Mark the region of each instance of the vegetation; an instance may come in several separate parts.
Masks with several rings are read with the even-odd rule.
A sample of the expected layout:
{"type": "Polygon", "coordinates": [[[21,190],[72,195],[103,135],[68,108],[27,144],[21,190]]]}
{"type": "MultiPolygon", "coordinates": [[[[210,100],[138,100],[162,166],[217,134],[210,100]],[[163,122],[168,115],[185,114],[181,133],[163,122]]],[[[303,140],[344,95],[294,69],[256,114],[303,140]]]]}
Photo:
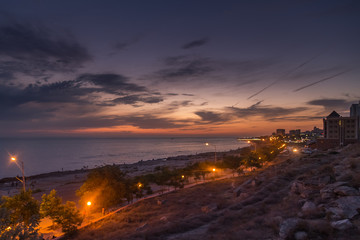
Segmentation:
{"type": "Polygon", "coordinates": [[[42,239],[42,236],[38,232],[37,228],[40,221],[39,204],[32,196],[31,191],[21,191],[20,193],[12,197],[3,197],[0,201],[0,240],[17,239],[29,239],[33,240],[42,239]]]}
{"type": "Polygon", "coordinates": [[[66,204],[62,204],[62,199],[56,195],[56,191],[52,190],[48,195],[44,194],[42,197],[42,202],[40,206],[40,212],[43,217],[49,217],[53,222],[53,223],[57,224],[61,226],[63,232],[67,234],[71,234],[77,230],[77,226],[80,226],[83,220],[83,219],[79,211],[76,207],[75,203],[67,200],[66,204]]]}
{"type": "Polygon", "coordinates": [[[92,207],[96,209],[101,208],[107,208],[122,203],[124,197],[128,197],[126,193],[128,189],[126,186],[126,179],[124,178],[125,174],[120,170],[118,166],[112,165],[108,165],[103,167],[92,170],[88,175],[87,179],[78,191],[77,195],[81,197],[81,203],[85,206],[86,202],[96,199],[95,203],[92,207]]]}

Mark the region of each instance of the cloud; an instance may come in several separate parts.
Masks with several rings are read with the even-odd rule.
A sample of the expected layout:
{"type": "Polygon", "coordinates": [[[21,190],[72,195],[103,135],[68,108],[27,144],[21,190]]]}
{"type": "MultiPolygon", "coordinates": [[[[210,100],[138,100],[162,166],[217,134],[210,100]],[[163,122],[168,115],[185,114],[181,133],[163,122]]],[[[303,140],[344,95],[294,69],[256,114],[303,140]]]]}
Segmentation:
{"type": "Polygon", "coordinates": [[[214,123],[225,122],[229,120],[231,120],[230,119],[229,115],[221,113],[218,113],[210,111],[199,111],[194,113],[200,117],[201,117],[201,121],[203,121],[209,123],[214,123]]]}
{"type": "Polygon", "coordinates": [[[49,72],[55,72],[72,71],[82,66],[82,64],[92,59],[86,48],[81,45],[75,40],[69,37],[60,37],[53,32],[41,26],[37,26],[29,24],[17,23],[10,23],[0,26],[0,72],[8,71],[11,73],[21,73],[32,76],[42,76],[49,72]]]}
{"type": "Polygon", "coordinates": [[[119,93],[124,91],[131,92],[143,92],[147,91],[147,88],[133,83],[129,83],[129,79],[126,77],[122,75],[109,73],[110,74],[84,74],[80,75],[77,79],[77,81],[82,82],[87,82],[100,87],[102,91],[110,93],[119,93]]]}
{"type": "Polygon", "coordinates": [[[148,103],[150,104],[155,103],[159,103],[163,101],[165,99],[162,97],[156,96],[152,96],[134,95],[128,95],[128,96],[117,98],[111,101],[116,104],[127,104],[134,105],[140,102],[143,103],[148,103]]]}
{"type": "Polygon", "coordinates": [[[133,116],[129,116],[122,119],[126,124],[130,124],[131,125],[136,126],[142,129],[163,129],[178,128],[187,126],[187,124],[182,123],[178,123],[178,121],[168,118],[163,118],[154,116],[150,114],[144,114],[146,115],[133,116]]]}
{"type": "Polygon", "coordinates": [[[199,47],[205,45],[207,42],[208,44],[209,39],[207,38],[203,38],[201,39],[195,40],[187,43],[182,46],[183,49],[188,49],[196,47],[199,47]]]}
{"type": "Polygon", "coordinates": [[[306,103],[309,105],[318,106],[322,106],[325,110],[330,111],[337,109],[335,110],[341,110],[348,109],[353,102],[354,101],[342,99],[315,99],[317,100],[313,100],[306,103]]]}
{"type": "MultiPolygon", "coordinates": [[[[3,111],[3,119],[14,119],[16,116],[25,121],[38,116],[32,113],[38,112],[41,107],[47,110],[50,106],[57,111],[64,108],[69,109],[79,107],[82,109],[77,109],[78,113],[71,114],[78,114],[83,110],[82,114],[101,112],[101,106],[114,106],[120,104],[149,104],[158,103],[164,100],[162,95],[158,93],[153,93],[146,87],[129,82],[128,78],[122,75],[116,74],[83,74],[73,80],[69,80],[43,84],[39,83],[33,84],[29,84],[24,87],[20,85],[8,85],[0,84],[0,107],[3,111]],[[101,98],[101,93],[107,93],[106,98],[101,98]],[[26,110],[23,106],[27,106],[26,110]]],[[[44,119],[52,116],[52,112],[44,114],[44,119]]],[[[68,116],[65,113],[64,117],[68,116]]]]}
{"type": "Polygon", "coordinates": [[[297,92],[307,88],[315,85],[325,81],[330,80],[337,77],[342,75],[350,71],[351,70],[344,70],[346,71],[342,71],[327,77],[326,77],[314,82],[301,87],[294,90],[293,91],[293,92],[297,92]]]}
{"type": "Polygon", "coordinates": [[[228,107],[226,108],[230,113],[239,118],[243,118],[258,117],[262,117],[265,119],[270,119],[275,117],[286,116],[291,114],[295,114],[299,113],[308,109],[308,108],[304,107],[288,108],[279,107],[268,105],[261,105],[261,101],[254,104],[247,108],[228,107]]]}
{"type": "Polygon", "coordinates": [[[199,58],[187,56],[177,56],[171,57],[166,58],[164,62],[167,67],[164,69],[157,72],[155,74],[164,80],[169,81],[185,80],[186,78],[190,78],[202,76],[206,75],[214,70],[210,65],[208,59],[203,58],[199,58]]]}

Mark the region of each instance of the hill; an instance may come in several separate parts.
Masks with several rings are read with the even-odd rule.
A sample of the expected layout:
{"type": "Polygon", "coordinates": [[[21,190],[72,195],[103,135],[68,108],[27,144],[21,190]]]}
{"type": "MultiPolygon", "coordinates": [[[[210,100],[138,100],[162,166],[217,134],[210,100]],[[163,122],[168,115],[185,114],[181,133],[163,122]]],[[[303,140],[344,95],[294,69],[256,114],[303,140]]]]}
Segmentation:
{"type": "Polygon", "coordinates": [[[311,155],[291,156],[281,156],[265,168],[250,173],[246,175],[207,183],[170,193],[157,198],[148,199],[137,203],[110,217],[80,230],[72,239],[82,240],[87,239],[357,239],[360,234],[360,198],[359,194],[360,180],[360,145],[352,145],[341,149],[325,152],[318,152],[311,155]]]}

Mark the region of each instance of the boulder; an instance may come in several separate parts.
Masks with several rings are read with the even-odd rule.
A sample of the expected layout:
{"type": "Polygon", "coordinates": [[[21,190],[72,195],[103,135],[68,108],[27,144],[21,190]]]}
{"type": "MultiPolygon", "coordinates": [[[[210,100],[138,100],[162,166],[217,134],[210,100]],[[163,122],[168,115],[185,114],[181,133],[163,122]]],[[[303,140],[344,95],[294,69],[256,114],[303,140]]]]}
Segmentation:
{"type": "Polygon", "coordinates": [[[334,189],[334,193],[338,194],[336,195],[347,196],[357,196],[359,195],[359,191],[354,188],[347,186],[339,186],[334,189]]]}
{"type": "Polygon", "coordinates": [[[347,196],[338,199],[334,202],[334,206],[327,209],[329,212],[333,214],[333,219],[345,219],[343,218],[351,219],[355,216],[359,214],[358,209],[360,209],[360,196],[347,196]]]}
{"type": "Polygon", "coordinates": [[[294,181],[291,186],[291,193],[296,194],[301,194],[306,188],[304,183],[299,181],[294,181]]]}
{"type": "Polygon", "coordinates": [[[242,187],[241,186],[234,189],[234,197],[238,197],[242,192],[242,187]]]}
{"type": "Polygon", "coordinates": [[[342,219],[344,220],[335,221],[331,223],[331,226],[336,229],[339,230],[345,230],[353,227],[353,226],[350,220],[348,219],[342,219]]]}
{"type": "Polygon", "coordinates": [[[301,210],[305,213],[310,213],[316,211],[317,209],[316,205],[312,202],[310,201],[306,201],[302,207],[301,210]]]}
{"type": "Polygon", "coordinates": [[[149,224],[145,223],[144,224],[138,227],[138,229],[137,227],[135,231],[140,231],[147,227],[148,225],[149,224]]]}
{"type": "Polygon", "coordinates": [[[294,235],[294,238],[297,240],[306,240],[308,238],[308,234],[307,233],[303,231],[298,231],[300,232],[296,232],[294,235]]]}
{"type": "Polygon", "coordinates": [[[291,236],[290,235],[296,228],[299,223],[299,219],[295,218],[290,218],[285,220],[280,224],[280,226],[279,235],[281,239],[286,239],[291,236]]]}

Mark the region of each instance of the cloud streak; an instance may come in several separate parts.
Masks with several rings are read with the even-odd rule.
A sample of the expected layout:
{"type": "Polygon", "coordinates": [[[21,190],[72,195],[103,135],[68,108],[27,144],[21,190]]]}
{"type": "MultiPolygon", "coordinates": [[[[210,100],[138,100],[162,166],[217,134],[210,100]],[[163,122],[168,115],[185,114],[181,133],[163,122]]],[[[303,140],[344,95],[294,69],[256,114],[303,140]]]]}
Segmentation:
{"type": "Polygon", "coordinates": [[[294,90],[293,91],[293,92],[297,92],[307,88],[315,85],[328,80],[335,78],[344,74],[350,71],[351,70],[346,70],[341,72],[340,72],[325,78],[319,80],[312,83],[296,89],[294,90]]]}
{"type": "Polygon", "coordinates": [[[209,39],[207,38],[203,38],[201,39],[195,40],[187,43],[182,46],[182,49],[188,49],[202,46],[208,43],[209,41],[209,39]]]}

